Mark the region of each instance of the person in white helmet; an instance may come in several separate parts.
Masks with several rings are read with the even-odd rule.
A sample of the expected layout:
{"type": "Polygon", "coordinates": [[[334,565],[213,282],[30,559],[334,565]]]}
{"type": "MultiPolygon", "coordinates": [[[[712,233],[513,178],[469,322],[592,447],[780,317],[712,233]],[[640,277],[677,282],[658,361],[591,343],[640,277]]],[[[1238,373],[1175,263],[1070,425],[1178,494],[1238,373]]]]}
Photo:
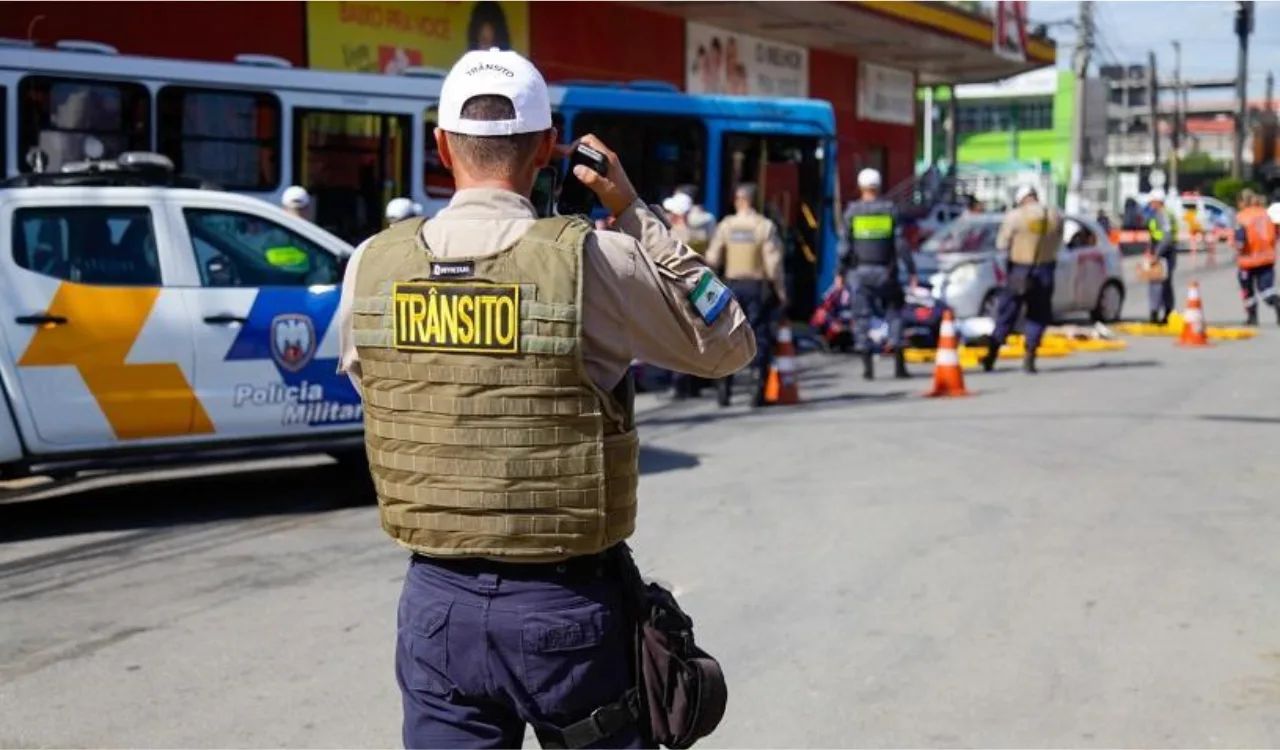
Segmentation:
{"type": "Polygon", "coordinates": [[[882,309],[889,328],[889,343],[895,352],[895,378],[908,378],[902,338],[904,294],[899,276],[899,261],[903,262],[907,269],[910,287],[916,284],[916,269],[911,252],[899,247],[897,229],[898,221],[894,204],[880,197],[881,175],[876,169],[862,169],[857,178],[860,199],[849,204],[844,215],[839,273],[847,276],[846,283],[853,292],[854,344],[863,359],[864,379],[873,380],[875,351],[870,336],[873,309],[882,309]]]}
{"type": "Polygon", "coordinates": [[[1150,238],[1148,257],[1163,262],[1164,272],[1162,280],[1152,281],[1149,286],[1149,305],[1150,319],[1152,323],[1164,324],[1175,307],[1173,276],[1176,264],[1177,246],[1177,225],[1175,217],[1166,209],[1164,190],[1154,189],[1148,196],[1149,209],[1147,228],[1150,238]]]}
{"type": "Polygon", "coordinates": [[[303,219],[310,219],[311,197],[306,189],[296,184],[285,189],[282,195],[281,202],[282,207],[286,212],[303,219]]]}
{"type": "Polygon", "coordinates": [[[385,217],[388,225],[393,224],[416,215],[415,210],[415,205],[409,198],[399,197],[388,202],[385,211],[385,217]]]}

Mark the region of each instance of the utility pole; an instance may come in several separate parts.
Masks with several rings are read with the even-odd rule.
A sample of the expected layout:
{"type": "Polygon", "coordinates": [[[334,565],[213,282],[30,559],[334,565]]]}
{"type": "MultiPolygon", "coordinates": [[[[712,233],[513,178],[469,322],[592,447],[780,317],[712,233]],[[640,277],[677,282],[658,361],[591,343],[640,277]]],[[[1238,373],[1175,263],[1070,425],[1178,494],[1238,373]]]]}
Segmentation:
{"type": "Polygon", "coordinates": [[[1235,32],[1239,39],[1237,83],[1237,107],[1232,168],[1232,177],[1239,179],[1244,177],[1243,160],[1243,149],[1248,127],[1247,94],[1248,52],[1248,39],[1253,30],[1254,0],[1237,0],[1236,5],[1235,32]]]}
{"type": "Polygon", "coordinates": [[[1087,165],[1086,142],[1086,78],[1092,50],[1094,45],[1093,2],[1089,0],[1081,0],[1079,4],[1079,17],[1077,25],[1078,36],[1074,58],[1074,93],[1075,107],[1072,129],[1072,167],[1066,207],[1068,211],[1079,211],[1084,171],[1087,165]]]}
{"type": "Polygon", "coordinates": [[[1182,109],[1180,67],[1181,52],[1180,41],[1172,41],[1174,52],[1174,110],[1171,125],[1171,145],[1169,163],[1169,182],[1172,191],[1177,192],[1179,183],[1179,165],[1181,141],[1183,126],[1184,110],[1182,109]]]}
{"type": "Polygon", "coordinates": [[[1273,111],[1273,98],[1274,78],[1272,72],[1269,71],[1266,76],[1265,91],[1265,104],[1266,112],[1269,116],[1273,111]]]}
{"type": "Polygon", "coordinates": [[[1159,130],[1158,126],[1159,100],[1159,91],[1155,52],[1149,50],[1148,63],[1148,99],[1150,118],[1150,131],[1152,143],[1152,152],[1153,158],[1152,167],[1157,168],[1161,162],[1159,130]]]}

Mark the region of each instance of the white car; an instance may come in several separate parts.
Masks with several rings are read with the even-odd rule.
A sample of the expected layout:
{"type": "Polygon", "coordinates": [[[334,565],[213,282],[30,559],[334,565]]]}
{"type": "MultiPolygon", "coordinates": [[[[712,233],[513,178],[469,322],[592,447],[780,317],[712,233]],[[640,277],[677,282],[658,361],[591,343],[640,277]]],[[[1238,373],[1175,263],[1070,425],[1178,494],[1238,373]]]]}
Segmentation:
{"type": "Polygon", "coordinates": [[[0,187],[0,356],[0,477],[34,473],[63,474],[90,467],[324,451],[350,459],[362,453],[362,404],[347,376],[336,373],[338,350],[333,322],[344,267],[353,247],[326,231],[258,199],[218,190],[179,186],[166,159],[152,154],[125,154],[118,164],[79,165],[70,173],[17,176],[0,187]]]}
{"type": "MultiPolygon", "coordinates": [[[[1007,274],[1007,256],[995,248],[995,239],[1004,214],[982,214],[965,216],[940,230],[914,256],[920,281],[931,288],[935,297],[951,308],[958,319],[981,316],[994,317],[1007,274]]],[[[1064,245],[1058,253],[1053,304],[1054,317],[1059,318],[1084,313],[1099,321],[1114,322],[1121,316],[1125,294],[1120,252],[1094,220],[1068,214],[1065,218],[1064,245]]]]}

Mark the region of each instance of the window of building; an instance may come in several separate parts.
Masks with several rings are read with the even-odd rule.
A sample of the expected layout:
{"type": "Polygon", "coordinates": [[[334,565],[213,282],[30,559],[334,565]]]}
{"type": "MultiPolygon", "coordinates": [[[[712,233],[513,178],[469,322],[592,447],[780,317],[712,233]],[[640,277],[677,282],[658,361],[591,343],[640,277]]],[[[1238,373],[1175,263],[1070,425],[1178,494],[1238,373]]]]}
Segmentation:
{"type": "Polygon", "coordinates": [[[26,173],[31,169],[25,157],[30,149],[37,147],[47,154],[46,171],[58,171],[65,164],[85,159],[84,142],[87,137],[94,136],[104,147],[103,158],[113,158],[124,152],[135,150],[150,151],[150,95],[145,87],[138,83],[27,76],[19,83],[18,136],[19,168],[26,173]]]}
{"type": "Polygon", "coordinates": [[[1048,97],[1040,99],[1025,99],[1018,102],[1016,106],[1018,129],[1023,130],[1051,130],[1053,126],[1053,100],[1048,97]]]}
{"type": "Polygon", "coordinates": [[[295,287],[336,284],[340,282],[338,259],[331,253],[293,231],[274,222],[255,215],[233,211],[208,209],[184,209],[184,216],[191,237],[203,287],[295,287]]]}
{"type": "Polygon", "coordinates": [[[281,107],[279,100],[272,94],[167,86],[160,90],[157,97],[157,126],[159,150],[173,161],[178,171],[211,181],[227,189],[271,191],[280,183],[281,107]]]}
{"type": "Polygon", "coordinates": [[[690,184],[699,186],[701,198],[711,189],[705,181],[706,129],[699,119],[671,116],[649,116],[586,111],[577,115],[573,122],[571,137],[576,138],[589,133],[594,134],[616,151],[641,199],[649,203],[659,203],[672,194],[677,186],[690,184]]]}
{"type": "Polygon", "coordinates": [[[344,111],[296,109],[294,113],[294,173],[297,183],[307,188],[312,197],[316,223],[352,244],[357,244],[383,228],[385,204],[394,198],[410,196],[412,118],[407,115],[344,111]]]}
{"type": "Polygon", "coordinates": [[[157,286],[162,283],[152,213],[147,207],[51,207],[18,209],[15,213],[12,242],[14,260],[20,267],[50,277],[85,284],[116,286],[157,286]]]}

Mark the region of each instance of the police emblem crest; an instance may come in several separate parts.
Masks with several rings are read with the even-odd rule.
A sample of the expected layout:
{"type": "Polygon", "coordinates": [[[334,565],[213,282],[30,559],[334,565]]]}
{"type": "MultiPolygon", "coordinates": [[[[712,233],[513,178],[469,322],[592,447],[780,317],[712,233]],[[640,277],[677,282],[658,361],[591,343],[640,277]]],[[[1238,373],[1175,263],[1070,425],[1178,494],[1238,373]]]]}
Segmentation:
{"type": "Polygon", "coordinates": [[[314,324],[310,317],[302,314],[291,313],[274,316],[271,325],[271,353],[274,360],[283,368],[291,372],[298,372],[308,365],[314,356],[316,347],[316,338],[314,324]]]}

